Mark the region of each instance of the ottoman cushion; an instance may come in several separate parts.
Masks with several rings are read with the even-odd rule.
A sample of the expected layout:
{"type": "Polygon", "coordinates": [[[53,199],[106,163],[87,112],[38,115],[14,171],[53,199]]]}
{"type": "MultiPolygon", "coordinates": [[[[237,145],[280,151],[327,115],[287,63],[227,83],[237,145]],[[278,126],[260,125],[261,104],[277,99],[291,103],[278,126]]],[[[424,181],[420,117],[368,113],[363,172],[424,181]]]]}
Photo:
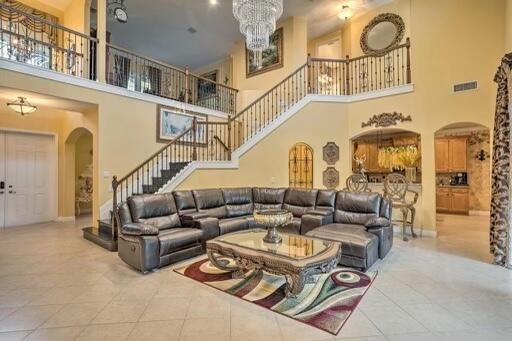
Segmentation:
{"type": "Polygon", "coordinates": [[[342,258],[339,263],[343,265],[359,267],[367,270],[378,258],[379,241],[377,236],[366,231],[364,226],[348,224],[329,224],[317,228],[307,233],[308,236],[328,240],[341,242],[342,246],[342,258]]]}

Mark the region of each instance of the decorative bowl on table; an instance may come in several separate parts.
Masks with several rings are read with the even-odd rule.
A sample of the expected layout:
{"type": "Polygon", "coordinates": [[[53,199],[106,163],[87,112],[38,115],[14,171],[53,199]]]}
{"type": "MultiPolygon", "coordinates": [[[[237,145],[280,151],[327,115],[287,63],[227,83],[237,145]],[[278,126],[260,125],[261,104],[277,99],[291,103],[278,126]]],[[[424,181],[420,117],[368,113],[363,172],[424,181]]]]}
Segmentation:
{"type": "Polygon", "coordinates": [[[277,227],[283,226],[289,224],[292,220],[293,216],[292,213],[286,210],[278,209],[270,209],[268,210],[254,211],[254,216],[255,222],[264,226],[267,228],[267,233],[263,240],[264,242],[276,244],[281,242],[282,238],[278,235],[277,231],[277,227]]]}

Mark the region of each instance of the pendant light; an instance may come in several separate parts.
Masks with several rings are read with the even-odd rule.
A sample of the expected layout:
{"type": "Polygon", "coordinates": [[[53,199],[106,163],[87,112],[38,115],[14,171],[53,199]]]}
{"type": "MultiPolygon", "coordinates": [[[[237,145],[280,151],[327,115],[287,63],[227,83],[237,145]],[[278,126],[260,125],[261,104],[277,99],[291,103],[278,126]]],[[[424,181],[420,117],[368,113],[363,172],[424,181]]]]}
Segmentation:
{"type": "Polygon", "coordinates": [[[25,97],[18,97],[18,99],[12,102],[7,103],[7,106],[10,108],[23,116],[30,114],[36,111],[37,107],[36,106],[31,104],[27,101],[25,97]]]}

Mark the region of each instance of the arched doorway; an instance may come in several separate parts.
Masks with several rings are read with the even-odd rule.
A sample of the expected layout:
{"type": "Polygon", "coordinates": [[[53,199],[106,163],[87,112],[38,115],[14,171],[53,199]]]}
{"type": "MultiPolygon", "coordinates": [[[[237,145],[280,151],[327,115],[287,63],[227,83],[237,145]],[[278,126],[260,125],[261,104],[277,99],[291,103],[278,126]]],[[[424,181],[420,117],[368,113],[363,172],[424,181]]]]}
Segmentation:
{"type": "Polygon", "coordinates": [[[65,207],[78,219],[83,222],[83,225],[91,226],[92,220],[93,196],[93,136],[91,132],[84,128],[75,128],[69,135],[65,143],[65,167],[66,171],[65,176],[66,184],[64,200],[65,200],[65,207]]]}
{"type": "Polygon", "coordinates": [[[452,246],[452,252],[487,261],[490,259],[488,248],[490,197],[491,145],[489,128],[479,124],[468,122],[458,122],[447,125],[436,131],[434,136],[435,146],[435,165],[436,221],[438,237],[452,246]]]}

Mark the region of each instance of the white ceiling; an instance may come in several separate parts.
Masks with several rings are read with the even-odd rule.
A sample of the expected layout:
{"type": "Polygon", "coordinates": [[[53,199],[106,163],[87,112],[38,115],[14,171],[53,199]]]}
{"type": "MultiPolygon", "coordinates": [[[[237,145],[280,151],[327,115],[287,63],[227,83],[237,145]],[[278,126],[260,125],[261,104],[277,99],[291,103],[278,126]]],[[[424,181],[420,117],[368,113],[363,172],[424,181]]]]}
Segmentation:
{"type": "MultiPolygon", "coordinates": [[[[128,23],[122,24],[109,17],[108,30],[111,34],[111,42],[131,50],[178,66],[189,65],[194,68],[218,61],[227,57],[234,43],[242,37],[238,29],[238,25],[232,14],[232,0],[218,0],[218,5],[213,7],[209,5],[209,0],[125,0],[128,16],[128,23]],[[191,27],[196,28],[197,33],[191,33],[186,30],[191,27]]],[[[345,2],[358,7],[360,12],[393,0],[284,0],[284,8],[283,19],[292,16],[305,16],[308,21],[308,37],[313,38],[332,31],[341,26],[342,22],[337,16],[345,2]]]]}

